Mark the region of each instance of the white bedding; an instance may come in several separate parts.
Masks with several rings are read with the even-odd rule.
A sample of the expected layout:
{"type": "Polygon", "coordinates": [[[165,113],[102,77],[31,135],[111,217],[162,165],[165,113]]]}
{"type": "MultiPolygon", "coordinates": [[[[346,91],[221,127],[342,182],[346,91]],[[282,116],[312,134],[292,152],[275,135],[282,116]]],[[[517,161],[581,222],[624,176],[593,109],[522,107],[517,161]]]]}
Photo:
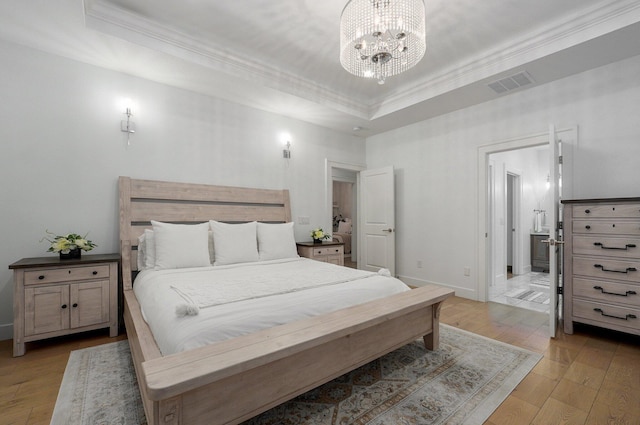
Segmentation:
{"type": "Polygon", "coordinates": [[[408,290],[407,286],[397,279],[380,274],[347,268],[304,258],[285,259],[223,266],[162,270],[144,270],[138,276],[134,284],[134,291],[140,303],[143,315],[150,327],[163,355],[168,355],[297,320],[337,310],[346,307],[408,290]],[[198,306],[194,315],[180,316],[175,312],[184,308],[185,304],[198,306]]]}

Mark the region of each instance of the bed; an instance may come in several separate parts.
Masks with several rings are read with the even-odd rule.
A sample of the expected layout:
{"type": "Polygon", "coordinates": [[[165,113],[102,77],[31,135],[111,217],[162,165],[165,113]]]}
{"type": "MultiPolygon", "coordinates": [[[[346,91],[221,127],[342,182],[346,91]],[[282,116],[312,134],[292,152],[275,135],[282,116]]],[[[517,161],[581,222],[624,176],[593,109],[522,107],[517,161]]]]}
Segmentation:
{"type": "MultiPolygon", "coordinates": [[[[134,289],[134,278],[137,274],[139,238],[150,228],[153,221],[182,224],[202,223],[211,220],[227,223],[259,222],[273,224],[291,222],[288,191],[229,187],[132,179],[128,177],[119,177],[120,214],[120,240],[125,324],[148,424],[237,424],[419,338],[423,338],[427,349],[437,349],[439,341],[439,313],[442,302],[454,292],[434,285],[403,291],[387,296],[254,331],[235,337],[175,350],[160,347],[145,318],[134,289]]],[[[145,271],[141,271],[136,281],[143,282],[145,271]]],[[[290,259],[293,264],[309,259],[290,259]]],[[[266,261],[278,265],[280,260],[266,261]]],[[[371,276],[375,279],[390,278],[371,276]]]]}

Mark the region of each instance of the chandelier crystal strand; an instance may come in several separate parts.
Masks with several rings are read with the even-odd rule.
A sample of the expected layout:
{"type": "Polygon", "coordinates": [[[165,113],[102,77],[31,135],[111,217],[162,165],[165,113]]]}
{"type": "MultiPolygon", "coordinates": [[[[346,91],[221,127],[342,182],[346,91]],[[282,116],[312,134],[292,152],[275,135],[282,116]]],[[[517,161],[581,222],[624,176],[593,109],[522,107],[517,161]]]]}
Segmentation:
{"type": "Polygon", "coordinates": [[[340,59],[342,66],[349,72],[360,77],[377,79],[379,84],[384,84],[386,78],[404,72],[417,64],[423,57],[426,49],[425,34],[425,9],[423,0],[349,0],[341,15],[340,59]]]}

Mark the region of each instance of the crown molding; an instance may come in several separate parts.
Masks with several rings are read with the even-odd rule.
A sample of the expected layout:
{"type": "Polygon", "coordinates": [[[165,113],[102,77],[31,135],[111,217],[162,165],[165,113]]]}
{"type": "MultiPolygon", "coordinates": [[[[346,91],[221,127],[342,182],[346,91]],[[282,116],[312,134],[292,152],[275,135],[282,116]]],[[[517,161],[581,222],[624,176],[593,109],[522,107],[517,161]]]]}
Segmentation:
{"type": "Polygon", "coordinates": [[[190,36],[126,10],[111,3],[99,0],[83,0],[86,25],[91,28],[128,41],[219,71],[235,76],[242,76],[249,81],[313,101],[359,118],[368,119],[369,106],[364,103],[281,69],[275,68],[263,63],[213,47],[204,40],[190,36]]]}
{"type": "Polygon", "coordinates": [[[551,22],[530,33],[472,57],[463,64],[454,65],[435,75],[429,76],[414,84],[406,86],[392,95],[377,99],[370,107],[369,114],[371,120],[393,113],[410,106],[438,96],[450,91],[522,66],[536,59],[549,55],[609,33],[640,21],[640,3],[636,0],[621,0],[616,2],[604,1],[586,11],[580,16],[551,22]]]}
{"type": "Polygon", "coordinates": [[[94,29],[213,70],[244,79],[250,84],[259,85],[310,101],[331,109],[363,120],[372,121],[462,87],[499,75],[543,57],[604,35],[640,21],[640,3],[636,0],[604,0],[577,16],[548,22],[534,31],[485,51],[434,74],[428,74],[416,83],[400,85],[396,91],[369,100],[357,99],[294,74],[213,46],[205,41],[150,20],[121,8],[105,0],[83,0],[86,25],[94,29]]]}

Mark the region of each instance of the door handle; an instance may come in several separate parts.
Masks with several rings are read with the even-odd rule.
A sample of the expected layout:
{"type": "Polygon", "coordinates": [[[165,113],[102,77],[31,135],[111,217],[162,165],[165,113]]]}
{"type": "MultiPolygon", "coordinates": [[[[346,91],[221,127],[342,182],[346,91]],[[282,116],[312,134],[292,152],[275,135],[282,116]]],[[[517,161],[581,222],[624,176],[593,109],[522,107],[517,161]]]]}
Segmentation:
{"type": "Polygon", "coordinates": [[[393,232],[393,229],[391,228],[387,228],[389,229],[385,229],[381,230],[384,232],[391,233],[393,232]]]}

